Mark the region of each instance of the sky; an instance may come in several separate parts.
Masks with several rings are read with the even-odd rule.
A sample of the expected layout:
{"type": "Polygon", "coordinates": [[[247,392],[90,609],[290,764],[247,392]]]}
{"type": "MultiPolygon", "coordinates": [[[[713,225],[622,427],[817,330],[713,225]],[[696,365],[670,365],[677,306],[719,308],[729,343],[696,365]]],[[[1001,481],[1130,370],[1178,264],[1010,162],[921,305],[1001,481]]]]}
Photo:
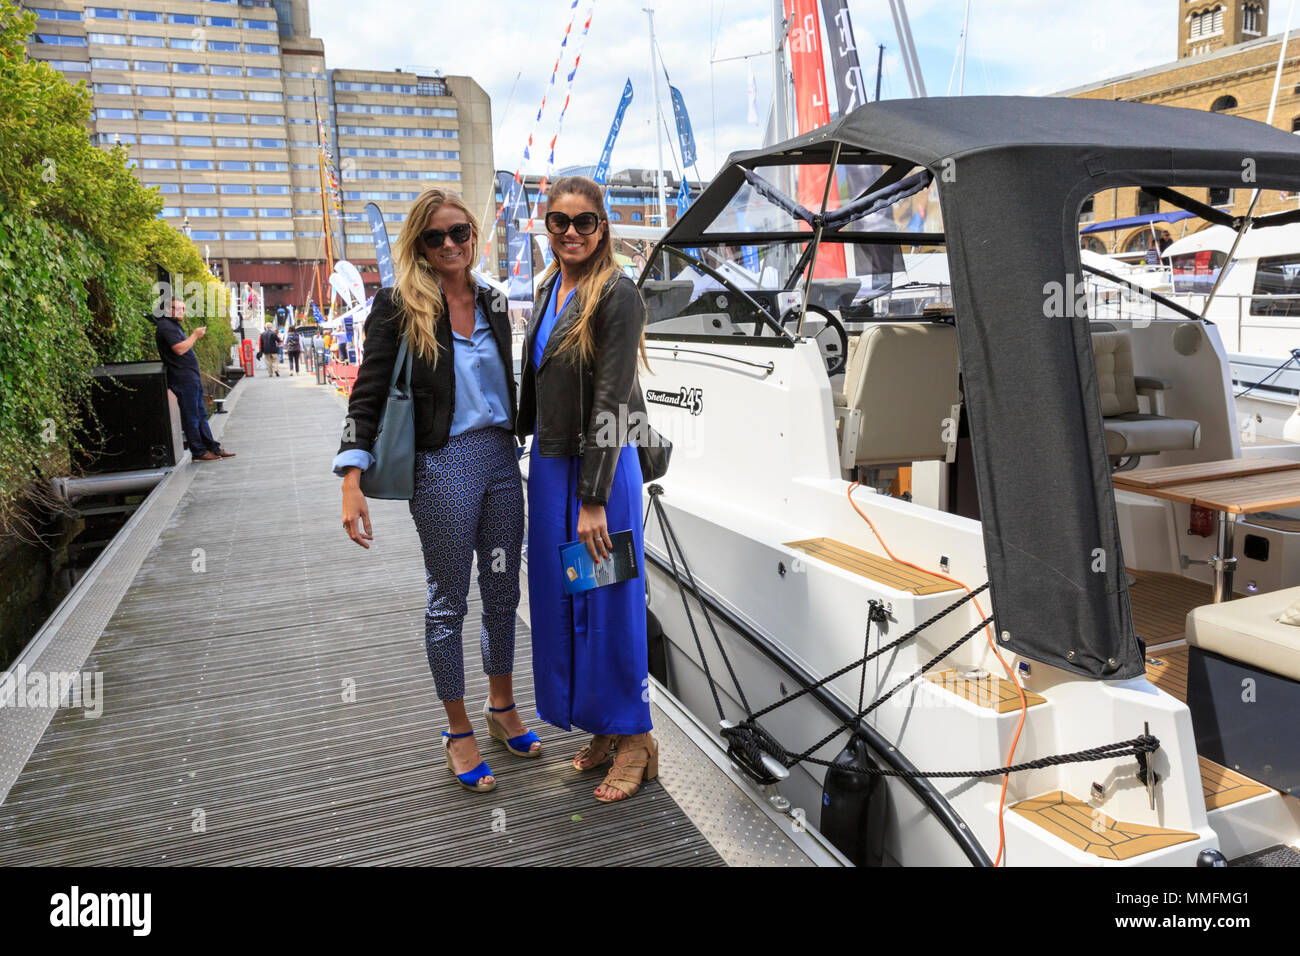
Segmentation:
{"type": "MultiPolygon", "coordinates": [[[[698,144],[698,168],[689,177],[710,179],[732,151],[760,146],[763,130],[747,123],[749,73],[753,72],[759,115],[765,117],[772,99],[771,1],[755,0],[579,0],[571,37],[540,123],[536,118],[571,12],[569,0],[429,0],[416,4],[394,0],[311,0],[312,33],[323,40],[330,68],[395,69],[472,76],[491,96],[495,158],[498,169],[543,173],[550,139],[555,134],[574,56],[582,52],[555,152],[556,168],[597,162],[627,78],[635,92],[612,156],[611,169],[655,168],[656,146],[650,78],[649,18],[643,9],[652,6],[662,67],[684,96],[698,144]],[[536,145],[529,163],[521,155],[531,131],[536,145]],[[589,9],[593,12],[585,42],[579,35],[589,9]]],[[[1178,0],[971,0],[964,93],[1043,95],[1172,61],[1176,55],[1178,0]]],[[[957,93],[953,72],[967,0],[909,0],[907,8],[928,94],[957,93]]],[[[864,76],[874,85],[878,42],[885,44],[882,99],[910,96],[888,0],[848,0],[864,76]]],[[[665,83],[660,83],[665,168],[675,170],[675,132],[665,83]]]]}

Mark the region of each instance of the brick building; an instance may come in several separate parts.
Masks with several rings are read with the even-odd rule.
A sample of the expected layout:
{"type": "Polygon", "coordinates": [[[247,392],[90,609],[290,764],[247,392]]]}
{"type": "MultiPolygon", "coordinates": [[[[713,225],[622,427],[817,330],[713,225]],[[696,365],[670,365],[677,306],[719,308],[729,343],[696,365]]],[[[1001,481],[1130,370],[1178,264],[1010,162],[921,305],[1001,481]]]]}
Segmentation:
{"type": "MultiPolygon", "coordinates": [[[[1056,95],[1120,100],[1222,112],[1263,122],[1268,118],[1282,35],[1267,36],[1268,0],[1178,0],[1178,58],[1170,63],[1066,90],[1056,95]]],[[[1110,220],[1175,209],[1134,187],[1100,192],[1083,209],[1081,221],[1110,220]]],[[[1293,35],[1288,43],[1273,125],[1292,132],[1300,132],[1300,36],[1293,35]]],[[[1108,253],[1139,253],[1151,246],[1151,228],[1139,227],[1091,237],[1093,250],[1108,253]]],[[[1243,188],[1188,190],[1191,196],[1239,216],[1246,213],[1253,191],[1244,181],[1243,188]]],[[[1265,192],[1255,210],[1258,215],[1296,207],[1297,197],[1265,192]]],[[[1205,225],[1194,218],[1167,227],[1173,239],[1205,225]]]]}

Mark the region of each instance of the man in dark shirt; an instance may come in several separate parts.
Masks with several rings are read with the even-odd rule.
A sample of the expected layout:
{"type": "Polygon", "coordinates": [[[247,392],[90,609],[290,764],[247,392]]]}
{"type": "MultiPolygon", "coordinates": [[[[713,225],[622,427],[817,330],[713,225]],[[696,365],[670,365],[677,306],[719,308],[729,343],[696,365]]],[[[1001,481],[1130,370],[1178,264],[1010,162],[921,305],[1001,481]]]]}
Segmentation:
{"type": "Polygon", "coordinates": [[[268,322],[259,339],[259,357],[264,359],[268,377],[280,375],[277,365],[280,342],[279,337],[272,323],[268,322]]]}
{"type": "Polygon", "coordinates": [[[184,332],[176,315],[183,314],[183,302],[173,299],[173,315],[160,317],[156,323],[156,343],[166,370],[168,387],[176,395],[184,433],[194,461],[213,461],[229,457],[234,457],[235,453],[225,451],[212,435],[208,425],[198,362],[193,350],[194,343],[206,334],[206,327],[200,326],[187,336],[184,332]]]}

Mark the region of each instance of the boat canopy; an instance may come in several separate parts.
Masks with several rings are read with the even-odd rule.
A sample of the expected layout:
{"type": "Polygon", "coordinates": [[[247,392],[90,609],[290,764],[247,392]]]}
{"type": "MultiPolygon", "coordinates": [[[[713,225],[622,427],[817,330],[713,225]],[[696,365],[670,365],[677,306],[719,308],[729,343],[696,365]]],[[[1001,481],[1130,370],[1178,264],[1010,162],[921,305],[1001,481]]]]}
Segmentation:
{"type": "Polygon", "coordinates": [[[1255,187],[1300,192],[1300,139],[1262,123],[1219,113],[1107,100],[1017,97],[962,97],[892,100],[868,104],[824,127],[769,148],[733,154],[710,186],[671,228],[660,245],[676,249],[723,244],[809,241],[809,225],[797,216],[747,232],[724,214],[741,188],[753,188],[745,171],[810,164],[877,165],[887,170],[867,191],[876,192],[924,168],[938,185],[944,232],[857,231],[824,224],[821,242],[947,245],[965,406],[969,421],[993,609],[1001,645],[1015,653],[1093,678],[1126,679],[1144,675],[1144,661],[1134,634],[1087,314],[1056,315],[1051,302],[1072,302],[1084,281],[1078,238],[1081,203],[1102,189],[1135,186],[1157,190],[1161,197],[1216,222],[1227,216],[1176,192],[1175,187],[1242,187],[1244,168],[1253,171],[1255,187]]]}
{"type": "Polygon", "coordinates": [[[1080,235],[1086,235],[1157,223],[1173,223],[1193,217],[1193,213],[1185,210],[1154,213],[1093,223],[1079,230],[1080,235]]]}

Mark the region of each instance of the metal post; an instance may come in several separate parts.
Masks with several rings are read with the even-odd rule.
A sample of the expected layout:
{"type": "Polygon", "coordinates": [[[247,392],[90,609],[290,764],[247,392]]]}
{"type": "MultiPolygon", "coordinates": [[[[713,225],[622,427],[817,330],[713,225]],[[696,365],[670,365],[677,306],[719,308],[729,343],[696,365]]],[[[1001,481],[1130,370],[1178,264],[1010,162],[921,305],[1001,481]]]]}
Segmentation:
{"type": "Polygon", "coordinates": [[[835,173],[841,149],[841,144],[838,140],[834,143],[830,161],[828,167],[819,220],[814,234],[805,283],[805,291],[796,335],[802,336],[817,256],[824,227],[822,220],[826,213],[830,191],[833,186],[835,173]]]}
{"type": "Polygon", "coordinates": [[[665,188],[663,178],[662,128],[659,99],[658,72],[654,31],[654,9],[647,7],[642,10],[648,14],[651,63],[651,76],[653,99],[654,123],[656,131],[657,157],[656,180],[658,188],[658,199],[660,222],[661,227],[667,228],[665,188]]]}
{"type": "Polygon", "coordinates": [[[1235,516],[1227,512],[1220,512],[1216,553],[1213,562],[1215,570],[1215,577],[1213,593],[1213,603],[1222,603],[1232,599],[1233,591],[1233,582],[1236,560],[1234,556],[1235,516]]]}

